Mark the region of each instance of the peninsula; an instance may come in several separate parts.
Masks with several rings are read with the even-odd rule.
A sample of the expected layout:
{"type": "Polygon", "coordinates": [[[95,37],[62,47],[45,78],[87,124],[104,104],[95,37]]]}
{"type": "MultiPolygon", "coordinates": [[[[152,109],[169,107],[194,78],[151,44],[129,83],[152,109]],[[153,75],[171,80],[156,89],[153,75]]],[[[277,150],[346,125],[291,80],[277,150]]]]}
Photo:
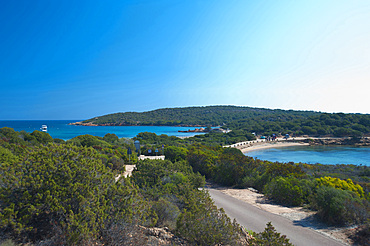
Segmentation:
{"type": "Polygon", "coordinates": [[[300,137],[311,138],[350,138],[356,141],[361,138],[370,136],[370,114],[362,114],[326,113],[319,112],[258,108],[236,106],[206,106],[204,107],[166,108],[145,112],[130,112],[110,114],[89,119],[84,121],[72,123],[72,125],[87,126],[175,126],[204,128],[209,127],[219,127],[220,131],[213,131],[197,137],[215,144],[228,145],[242,142],[249,141],[274,135],[282,137],[288,135],[294,138],[300,137]]]}

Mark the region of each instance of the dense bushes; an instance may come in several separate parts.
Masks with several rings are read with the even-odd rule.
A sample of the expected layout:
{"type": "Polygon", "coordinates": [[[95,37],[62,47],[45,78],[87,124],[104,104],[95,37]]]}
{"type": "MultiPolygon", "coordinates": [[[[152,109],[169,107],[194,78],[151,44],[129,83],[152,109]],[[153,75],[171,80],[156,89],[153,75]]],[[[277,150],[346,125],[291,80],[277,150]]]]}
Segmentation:
{"type": "Polygon", "coordinates": [[[81,135],[67,141],[68,142],[78,146],[91,147],[97,146],[102,147],[110,147],[110,144],[103,140],[103,138],[97,137],[91,135],[85,134],[87,135],[81,135]]]}
{"type": "MultiPolygon", "coordinates": [[[[136,155],[127,156],[127,148],[133,148],[133,140],[118,139],[114,134],[108,134],[103,138],[86,135],[78,137],[67,142],[50,140],[47,133],[38,132],[34,134],[23,132],[16,132],[9,128],[1,128],[0,135],[0,232],[10,234],[19,240],[34,241],[45,239],[50,240],[56,244],[86,244],[122,242],[131,242],[132,238],[124,237],[121,233],[133,233],[145,241],[140,235],[142,228],[137,225],[167,227],[181,237],[185,238],[191,243],[200,245],[219,244],[240,244],[243,237],[237,224],[229,220],[223,211],[216,208],[206,192],[198,189],[205,184],[205,177],[219,184],[241,187],[254,187],[279,203],[291,205],[307,205],[318,210],[318,215],[324,220],[334,224],[361,223],[367,220],[369,208],[368,180],[369,167],[350,165],[312,165],[263,161],[243,155],[239,150],[232,148],[213,147],[196,144],[188,146],[183,143],[165,147],[166,160],[148,160],[137,162],[136,155]],[[132,163],[137,163],[137,169],[131,178],[121,178],[116,182],[115,177],[124,170],[124,164],[129,164],[129,158],[132,163]]],[[[270,236],[279,238],[272,227],[268,226],[266,235],[256,239],[262,240],[270,236]]],[[[158,136],[150,134],[142,134],[149,141],[158,141],[158,136]]]]}
{"type": "Polygon", "coordinates": [[[338,179],[340,178],[324,177],[320,177],[322,178],[317,178],[316,180],[319,186],[325,186],[332,187],[338,189],[352,191],[356,194],[361,198],[364,198],[365,194],[363,188],[358,184],[354,184],[352,180],[350,179],[344,180],[338,179]]]}
{"type": "Polygon", "coordinates": [[[51,235],[56,229],[61,230],[66,237],[66,242],[70,244],[81,242],[89,238],[96,238],[109,223],[113,223],[118,220],[132,221],[134,217],[140,217],[140,220],[145,220],[140,200],[134,187],[126,179],[116,183],[113,174],[102,164],[96,151],[90,148],[78,147],[70,145],[60,145],[51,144],[44,147],[43,146],[28,150],[26,154],[21,157],[21,161],[13,160],[9,161],[9,152],[7,158],[1,158],[0,203],[0,226],[16,235],[22,235],[33,240],[38,240],[51,235]]]}
{"type": "Polygon", "coordinates": [[[193,173],[190,166],[184,161],[173,163],[169,161],[155,160],[146,160],[141,162],[137,166],[137,171],[133,175],[133,180],[142,190],[143,195],[153,203],[152,208],[158,217],[156,226],[167,226],[172,229],[180,236],[188,240],[190,243],[198,245],[212,245],[221,244],[238,245],[242,239],[242,236],[239,225],[231,221],[222,210],[218,210],[206,191],[196,189],[204,185],[204,178],[198,174],[193,173]]]}
{"type": "Polygon", "coordinates": [[[186,158],[188,150],[186,148],[171,146],[166,147],[166,148],[164,152],[165,158],[171,161],[171,162],[175,162],[183,160],[186,160],[186,158]]]}
{"type": "Polygon", "coordinates": [[[272,199],[281,204],[297,206],[306,205],[319,211],[318,214],[322,220],[335,224],[351,224],[366,221],[368,216],[369,202],[367,199],[369,196],[359,184],[356,184],[347,176],[355,174],[354,178],[358,180],[363,180],[362,175],[370,167],[357,167],[353,165],[343,165],[327,167],[321,167],[324,165],[313,165],[289,163],[280,163],[276,162],[262,161],[244,156],[240,151],[216,147],[209,147],[198,145],[190,146],[187,158],[190,165],[208,178],[219,184],[241,187],[252,187],[264,193],[268,198],[272,199]],[[335,177],[320,177],[320,170],[325,170],[329,168],[340,172],[336,174],[348,178],[344,180],[335,177]],[[328,190],[327,187],[333,188],[328,190]]]}
{"type": "Polygon", "coordinates": [[[361,200],[353,191],[343,190],[337,189],[333,187],[322,186],[318,188],[318,189],[314,197],[314,206],[318,211],[318,216],[323,220],[331,224],[335,224],[340,225],[350,223],[360,223],[366,221],[368,217],[367,209],[370,209],[367,200],[361,200]]]}
{"type": "Polygon", "coordinates": [[[298,206],[309,203],[315,187],[315,182],[309,179],[299,179],[291,176],[286,178],[278,176],[264,186],[264,190],[263,191],[266,196],[282,204],[296,206],[298,206]]]}
{"type": "Polygon", "coordinates": [[[293,178],[288,178],[279,177],[275,178],[265,186],[264,192],[267,196],[267,197],[271,198],[280,203],[289,205],[298,206],[302,204],[303,202],[303,193],[301,188],[293,183],[294,182],[293,178]]]}
{"type": "Polygon", "coordinates": [[[231,245],[244,245],[240,242],[241,238],[241,229],[234,219],[232,223],[223,210],[218,210],[213,204],[210,198],[207,198],[205,204],[201,203],[199,208],[194,211],[189,211],[185,210],[180,216],[177,221],[177,233],[185,238],[190,242],[196,245],[216,245],[220,244],[231,245]]]}

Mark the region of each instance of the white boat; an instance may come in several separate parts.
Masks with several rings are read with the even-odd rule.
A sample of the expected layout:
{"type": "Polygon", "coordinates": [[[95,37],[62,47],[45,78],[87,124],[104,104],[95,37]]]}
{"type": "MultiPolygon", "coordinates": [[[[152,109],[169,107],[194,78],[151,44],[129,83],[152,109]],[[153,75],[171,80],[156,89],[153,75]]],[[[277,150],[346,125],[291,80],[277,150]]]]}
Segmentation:
{"type": "Polygon", "coordinates": [[[47,132],[47,125],[42,125],[41,129],[43,132],[47,132]]]}

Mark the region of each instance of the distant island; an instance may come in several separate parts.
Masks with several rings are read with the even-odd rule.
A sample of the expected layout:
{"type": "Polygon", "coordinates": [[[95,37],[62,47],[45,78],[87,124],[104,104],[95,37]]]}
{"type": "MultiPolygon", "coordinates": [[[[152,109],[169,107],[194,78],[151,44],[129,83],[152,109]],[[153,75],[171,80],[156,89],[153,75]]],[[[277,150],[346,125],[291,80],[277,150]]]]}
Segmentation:
{"type": "Polygon", "coordinates": [[[172,126],[195,127],[220,127],[224,129],[228,128],[233,131],[227,133],[231,139],[239,136],[240,138],[250,138],[250,134],[265,136],[270,136],[274,134],[296,136],[304,136],[325,137],[329,136],[340,137],[355,137],[370,136],[370,114],[362,114],[326,113],[311,111],[302,111],[245,107],[238,106],[207,106],[203,107],[166,108],[145,112],[133,112],[117,113],[96,117],[80,122],[71,123],[71,125],[94,126],[172,126]]]}
{"type": "Polygon", "coordinates": [[[73,125],[98,126],[177,126],[192,127],[221,126],[232,121],[266,115],[280,115],[286,112],[292,115],[297,115],[308,116],[317,114],[316,112],[310,111],[274,110],[262,108],[257,108],[234,106],[206,106],[204,107],[165,108],[141,113],[135,112],[116,113],[92,118],[81,122],[71,123],[73,125]]]}

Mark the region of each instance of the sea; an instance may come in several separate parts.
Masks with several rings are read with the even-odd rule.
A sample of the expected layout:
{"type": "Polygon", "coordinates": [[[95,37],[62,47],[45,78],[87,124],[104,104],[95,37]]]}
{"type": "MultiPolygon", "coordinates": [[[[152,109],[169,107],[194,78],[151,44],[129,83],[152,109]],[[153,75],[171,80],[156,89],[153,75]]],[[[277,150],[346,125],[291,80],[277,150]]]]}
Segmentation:
{"type": "Polygon", "coordinates": [[[42,125],[47,125],[47,131],[53,138],[57,138],[65,140],[71,139],[77,136],[87,134],[103,137],[108,133],[117,135],[120,138],[132,138],[141,132],[152,132],[158,135],[165,134],[169,136],[188,137],[204,133],[181,133],[177,131],[181,130],[184,131],[189,130],[193,130],[197,127],[183,127],[161,126],[81,126],[69,125],[69,123],[77,122],[82,120],[14,120],[12,121],[0,121],[0,128],[4,127],[8,127],[12,128],[16,131],[21,131],[23,130],[30,133],[36,130],[42,131],[41,130],[42,125]]]}
{"type": "Polygon", "coordinates": [[[341,146],[292,146],[290,147],[284,147],[267,149],[263,149],[252,151],[245,153],[245,155],[257,158],[263,160],[283,162],[289,162],[314,164],[318,163],[323,164],[350,164],[359,165],[370,166],[370,147],[341,146]]]}

